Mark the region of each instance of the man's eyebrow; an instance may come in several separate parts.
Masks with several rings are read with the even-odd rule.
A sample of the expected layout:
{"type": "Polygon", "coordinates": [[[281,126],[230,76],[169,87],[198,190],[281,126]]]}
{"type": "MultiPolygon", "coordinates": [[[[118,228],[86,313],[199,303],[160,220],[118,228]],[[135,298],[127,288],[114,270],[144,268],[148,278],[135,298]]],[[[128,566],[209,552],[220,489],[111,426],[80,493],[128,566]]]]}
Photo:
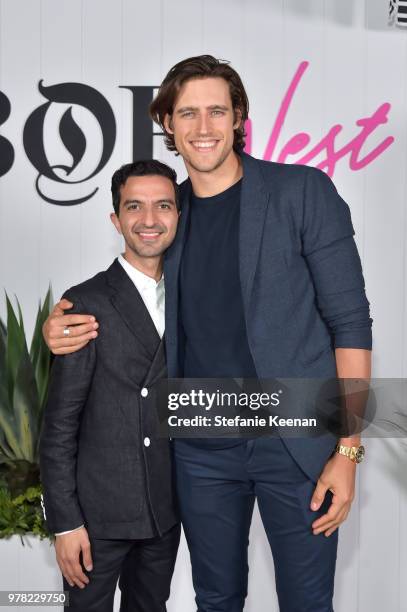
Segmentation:
{"type": "Polygon", "coordinates": [[[161,203],[170,203],[175,205],[175,200],[172,198],[161,198],[157,200],[154,202],[158,204],[161,203]]]}
{"type": "MultiPolygon", "coordinates": [[[[198,107],[188,106],[184,106],[186,107],[182,107],[176,111],[177,114],[181,114],[185,112],[192,111],[198,111],[199,109],[198,107]]],[[[225,111],[229,110],[228,106],[220,104],[214,104],[207,107],[205,107],[209,110],[214,110],[216,109],[221,110],[225,110],[225,111]]]]}
{"type": "Polygon", "coordinates": [[[125,206],[129,204],[134,204],[134,203],[138,204],[142,203],[142,201],[137,199],[128,199],[123,202],[123,206],[125,206]]]}
{"type": "Polygon", "coordinates": [[[223,105],[219,104],[215,104],[207,107],[209,110],[213,110],[217,109],[222,110],[229,110],[228,106],[223,105]]]}
{"type": "MultiPolygon", "coordinates": [[[[160,199],[154,201],[154,203],[170,203],[175,205],[175,201],[173,198],[169,197],[170,198],[158,198],[160,199]]],[[[125,206],[131,204],[142,204],[143,202],[142,200],[134,199],[128,199],[123,202],[123,206],[125,206]]]]}
{"type": "Polygon", "coordinates": [[[186,107],[182,107],[176,111],[178,115],[179,114],[180,114],[187,111],[195,111],[200,110],[196,107],[190,106],[184,106],[186,107]]]}

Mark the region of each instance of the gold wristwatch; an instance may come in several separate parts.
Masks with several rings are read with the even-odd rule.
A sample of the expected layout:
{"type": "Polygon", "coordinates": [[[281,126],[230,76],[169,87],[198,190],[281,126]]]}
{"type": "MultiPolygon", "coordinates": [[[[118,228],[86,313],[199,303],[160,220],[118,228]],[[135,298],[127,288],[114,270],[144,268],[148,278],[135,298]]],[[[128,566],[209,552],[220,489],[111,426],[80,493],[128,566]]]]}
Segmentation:
{"type": "Polygon", "coordinates": [[[350,447],[339,444],[337,444],[335,448],[336,452],[347,457],[355,463],[361,463],[365,455],[365,449],[363,445],[350,447]]]}

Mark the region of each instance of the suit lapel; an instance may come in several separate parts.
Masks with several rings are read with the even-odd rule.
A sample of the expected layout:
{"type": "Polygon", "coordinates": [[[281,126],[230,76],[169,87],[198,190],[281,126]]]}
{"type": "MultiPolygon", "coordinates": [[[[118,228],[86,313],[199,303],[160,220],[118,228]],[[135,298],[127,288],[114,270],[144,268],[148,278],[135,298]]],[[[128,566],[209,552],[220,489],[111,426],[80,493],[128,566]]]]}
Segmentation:
{"type": "Polygon", "coordinates": [[[244,308],[247,316],[249,309],[250,299],[259,255],[269,198],[259,166],[259,162],[250,156],[243,153],[241,157],[243,166],[243,176],[240,207],[239,252],[239,266],[244,308]]]}
{"type": "Polygon", "coordinates": [[[107,271],[107,280],[113,291],[110,298],[112,304],[130,331],[144,347],[152,359],[156,353],[160,342],[159,335],[144,303],[139,293],[134,284],[118,261],[117,258],[107,271]]]}
{"type": "Polygon", "coordinates": [[[144,381],[144,386],[150,387],[150,386],[154,385],[157,380],[161,380],[167,376],[166,358],[165,354],[164,341],[163,338],[158,345],[156,352],[153,358],[148,372],[146,377],[144,381]]]}

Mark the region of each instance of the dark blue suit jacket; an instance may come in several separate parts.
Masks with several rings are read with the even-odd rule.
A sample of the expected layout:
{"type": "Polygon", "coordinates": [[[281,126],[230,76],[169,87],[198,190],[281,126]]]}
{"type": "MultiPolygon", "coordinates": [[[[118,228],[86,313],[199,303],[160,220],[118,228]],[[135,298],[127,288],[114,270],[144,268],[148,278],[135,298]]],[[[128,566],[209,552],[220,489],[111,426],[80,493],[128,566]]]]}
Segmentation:
{"type": "MultiPolygon", "coordinates": [[[[336,376],[335,347],[372,349],[371,321],[360,260],[353,237],[354,233],[349,208],[338,194],[330,178],[320,170],[306,166],[281,164],[259,160],[242,153],[243,175],[240,208],[239,262],[242,293],[249,345],[259,378],[327,378],[336,376]]],[[[169,377],[182,377],[180,354],[178,289],[180,265],[190,206],[191,183],[189,179],[180,186],[181,216],[176,240],[167,253],[165,264],[166,302],[166,343],[169,377]]],[[[316,438],[285,438],[285,443],[302,468],[315,481],[333,450],[336,440],[333,435],[327,434],[316,438]]]]}

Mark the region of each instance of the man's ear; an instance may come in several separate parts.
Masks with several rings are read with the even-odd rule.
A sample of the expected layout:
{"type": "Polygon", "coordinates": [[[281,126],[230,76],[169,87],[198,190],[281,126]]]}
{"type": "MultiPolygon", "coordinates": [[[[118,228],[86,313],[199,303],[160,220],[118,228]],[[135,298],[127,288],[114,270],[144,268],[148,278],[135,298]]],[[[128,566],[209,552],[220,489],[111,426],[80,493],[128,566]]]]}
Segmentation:
{"type": "Polygon", "coordinates": [[[117,213],[111,213],[110,216],[110,218],[117,231],[121,236],[122,234],[122,232],[120,223],[118,215],[115,214],[117,213]]]}
{"type": "Polygon", "coordinates": [[[166,132],[170,134],[173,134],[172,120],[172,116],[168,114],[166,114],[164,118],[164,127],[166,132]]]}

